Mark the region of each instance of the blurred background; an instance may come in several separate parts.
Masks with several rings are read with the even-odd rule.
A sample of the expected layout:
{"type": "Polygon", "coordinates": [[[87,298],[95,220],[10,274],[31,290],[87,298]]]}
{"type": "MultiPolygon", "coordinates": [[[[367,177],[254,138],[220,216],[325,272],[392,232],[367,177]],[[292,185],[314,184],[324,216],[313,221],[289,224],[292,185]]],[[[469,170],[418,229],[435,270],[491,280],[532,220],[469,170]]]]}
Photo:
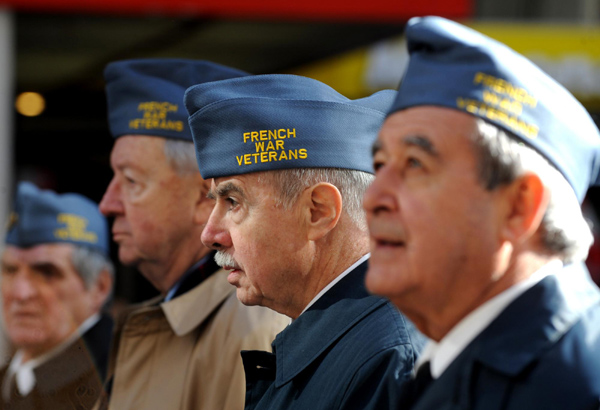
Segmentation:
{"type": "MultiPolygon", "coordinates": [[[[103,72],[105,65],[113,60],[146,57],[172,57],[206,59],[254,73],[294,73],[319,79],[351,98],[361,97],[383,88],[397,88],[407,59],[403,38],[404,25],[410,17],[418,15],[439,15],[460,21],[507,44],[532,59],[579,98],[598,123],[600,116],[600,0],[367,0],[306,0],[298,1],[242,0],[0,0],[0,220],[5,221],[16,181],[29,180],[44,188],[81,193],[99,202],[112,174],[109,165],[109,154],[113,142],[107,127],[103,72]]],[[[154,290],[140,275],[119,265],[113,250],[118,269],[115,298],[124,303],[140,301],[154,295],[154,290]]],[[[594,222],[600,206],[599,193],[592,189],[584,205],[590,218],[594,222]]],[[[600,283],[600,244],[592,249],[588,263],[595,280],[600,283]]]]}

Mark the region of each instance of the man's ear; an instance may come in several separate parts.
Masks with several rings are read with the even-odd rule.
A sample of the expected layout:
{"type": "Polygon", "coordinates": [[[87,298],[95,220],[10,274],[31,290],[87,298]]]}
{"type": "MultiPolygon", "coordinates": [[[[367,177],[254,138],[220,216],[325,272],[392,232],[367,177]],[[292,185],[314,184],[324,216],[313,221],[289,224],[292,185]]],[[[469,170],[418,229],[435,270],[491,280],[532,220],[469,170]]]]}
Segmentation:
{"type": "Polygon", "coordinates": [[[196,206],[195,217],[194,219],[197,224],[205,225],[208,220],[213,208],[215,204],[214,200],[207,197],[211,184],[212,179],[205,180],[198,176],[199,180],[198,187],[199,185],[199,194],[197,198],[195,206],[196,206]]]}
{"type": "Polygon", "coordinates": [[[342,209],[342,197],[340,191],[332,184],[321,182],[310,187],[302,194],[308,205],[308,239],[314,241],[322,238],[334,228],[337,224],[341,215],[342,209]]]}
{"type": "Polygon", "coordinates": [[[503,234],[506,239],[516,244],[525,241],[535,234],[539,227],[547,208],[550,196],[549,190],[545,187],[538,175],[531,173],[526,173],[518,178],[505,188],[506,209],[503,234]]]}

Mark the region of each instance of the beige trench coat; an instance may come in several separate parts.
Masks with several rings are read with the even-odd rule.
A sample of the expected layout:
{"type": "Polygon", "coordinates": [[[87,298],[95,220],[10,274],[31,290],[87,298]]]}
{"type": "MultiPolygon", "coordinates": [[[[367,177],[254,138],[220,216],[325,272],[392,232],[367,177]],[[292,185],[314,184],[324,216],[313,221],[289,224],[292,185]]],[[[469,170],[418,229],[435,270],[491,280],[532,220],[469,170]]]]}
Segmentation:
{"type": "Polygon", "coordinates": [[[226,281],[227,272],[220,270],[193,289],[169,302],[158,305],[158,300],[150,301],[144,306],[126,314],[126,319],[117,325],[113,350],[111,354],[109,372],[114,376],[109,405],[110,410],[240,410],[244,408],[245,388],[245,378],[240,350],[271,350],[271,343],[277,334],[290,322],[289,318],[262,307],[248,307],[241,304],[236,297],[235,288],[226,281]]]}

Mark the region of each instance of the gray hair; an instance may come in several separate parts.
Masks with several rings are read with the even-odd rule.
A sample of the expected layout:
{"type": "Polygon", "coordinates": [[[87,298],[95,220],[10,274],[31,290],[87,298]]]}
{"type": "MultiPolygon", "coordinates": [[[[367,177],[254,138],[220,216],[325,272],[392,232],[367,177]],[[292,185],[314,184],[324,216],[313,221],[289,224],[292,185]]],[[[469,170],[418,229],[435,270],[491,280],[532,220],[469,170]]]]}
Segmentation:
{"type": "Polygon", "coordinates": [[[181,176],[192,173],[198,173],[199,169],[197,163],[194,145],[191,141],[169,139],[165,139],[164,152],[166,158],[173,170],[181,176]]]}
{"type": "Polygon", "coordinates": [[[82,245],[73,245],[73,250],[71,258],[71,261],[74,268],[80,275],[86,287],[89,288],[97,281],[102,271],[107,271],[112,276],[114,276],[114,267],[112,261],[106,256],[98,250],[82,245]]]}
{"type": "Polygon", "coordinates": [[[361,231],[367,229],[365,212],[362,206],[362,200],[365,192],[374,179],[373,175],[366,172],[360,171],[336,168],[298,168],[296,169],[290,169],[271,171],[267,172],[280,194],[280,204],[285,208],[289,209],[295,203],[302,192],[307,188],[315,184],[322,182],[327,182],[337,187],[342,197],[342,208],[361,231]]]}
{"type": "Polygon", "coordinates": [[[510,183],[526,172],[532,172],[538,175],[550,192],[549,204],[541,223],[541,238],[544,248],[554,255],[559,255],[565,263],[580,261],[584,261],[593,242],[593,236],[572,188],[562,174],[540,154],[513,135],[498,128],[478,118],[477,123],[478,133],[475,137],[475,143],[479,156],[479,166],[480,178],[486,189],[491,190],[510,183]]]}

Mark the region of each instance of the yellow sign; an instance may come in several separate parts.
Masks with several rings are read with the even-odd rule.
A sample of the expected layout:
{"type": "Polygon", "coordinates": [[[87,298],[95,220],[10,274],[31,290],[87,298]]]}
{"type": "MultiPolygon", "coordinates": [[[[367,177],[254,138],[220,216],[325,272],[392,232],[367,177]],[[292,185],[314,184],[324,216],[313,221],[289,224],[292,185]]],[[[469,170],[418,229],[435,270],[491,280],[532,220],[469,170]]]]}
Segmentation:
{"type": "Polygon", "coordinates": [[[178,110],[178,105],[167,102],[159,102],[152,101],[148,102],[143,102],[138,105],[138,111],[143,112],[142,118],[137,118],[129,120],[129,127],[136,130],[141,129],[151,130],[156,129],[181,132],[184,128],[183,121],[177,120],[172,120],[168,119],[168,114],[178,110]]]}
{"type": "Polygon", "coordinates": [[[284,144],[286,139],[292,138],[296,139],[296,128],[290,129],[259,130],[242,133],[243,144],[249,143],[254,144],[255,152],[242,155],[236,155],[238,166],[277,161],[282,161],[296,159],[307,159],[307,150],[303,148],[299,149],[289,149],[286,151],[284,144]]]}
{"type": "Polygon", "coordinates": [[[56,238],[64,240],[71,240],[79,242],[97,243],[98,239],[97,234],[93,232],[87,231],[88,220],[86,218],[73,214],[62,213],[57,215],[57,222],[65,225],[64,228],[55,229],[54,234],[56,238]]]}
{"type": "Polygon", "coordinates": [[[482,91],[483,101],[476,100],[465,97],[458,97],[456,103],[458,108],[466,111],[483,118],[500,123],[518,133],[532,139],[537,137],[539,129],[536,125],[528,123],[519,118],[522,113],[523,105],[527,105],[533,108],[537,107],[537,99],[532,96],[528,91],[521,87],[518,87],[507,81],[481,72],[477,72],[474,77],[473,84],[481,84],[488,89],[482,91]]]}

